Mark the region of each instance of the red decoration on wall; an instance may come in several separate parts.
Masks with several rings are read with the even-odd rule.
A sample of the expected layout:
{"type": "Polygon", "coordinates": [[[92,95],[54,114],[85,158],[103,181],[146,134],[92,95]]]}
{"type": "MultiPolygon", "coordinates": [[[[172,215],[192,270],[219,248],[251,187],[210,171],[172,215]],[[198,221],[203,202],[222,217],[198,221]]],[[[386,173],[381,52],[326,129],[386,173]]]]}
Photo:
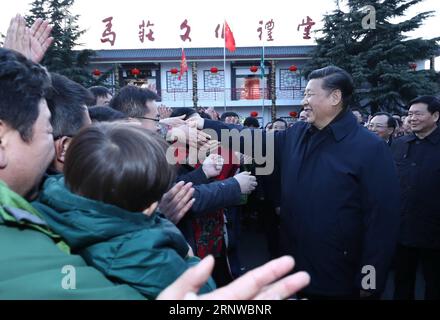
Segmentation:
{"type": "Polygon", "coordinates": [[[176,68],[172,68],[170,71],[171,73],[175,75],[176,74],[180,71],[176,68]]]}
{"type": "Polygon", "coordinates": [[[136,76],[140,74],[140,70],[136,68],[134,68],[131,70],[131,74],[134,76],[136,76]]]}
{"type": "Polygon", "coordinates": [[[258,67],[256,66],[251,66],[250,69],[251,72],[256,73],[258,71],[258,67]]]}
{"type": "Polygon", "coordinates": [[[250,114],[250,116],[255,118],[259,116],[258,115],[259,113],[255,111],[252,111],[250,114]]]}
{"type": "Polygon", "coordinates": [[[92,71],[93,76],[97,76],[98,77],[102,75],[102,72],[98,69],[96,69],[92,71]]]}
{"type": "Polygon", "coordinates": [[[294,72],[296,72],[298,69],[296,65],[292,65],[289,67],[289,71],[294,72]]]}
{"type": "Polygon", "coordinates": [[[417,67],[417,64],[415,63],[410,63],[409,65],[410,69],[413,69],[411,70],[416,71],[417,67]]]}
{"type": "Polygon", "coordinates": [[[297,112],[293,111],[288,114],[293,118],[296,118],[298,114],[297,112]]]}
{"type": "Polygon", "coordinates": [[[219,71],[217,67],[211,67],[210,72],[214,74],[218,73],[218,71],[219,71]]]}

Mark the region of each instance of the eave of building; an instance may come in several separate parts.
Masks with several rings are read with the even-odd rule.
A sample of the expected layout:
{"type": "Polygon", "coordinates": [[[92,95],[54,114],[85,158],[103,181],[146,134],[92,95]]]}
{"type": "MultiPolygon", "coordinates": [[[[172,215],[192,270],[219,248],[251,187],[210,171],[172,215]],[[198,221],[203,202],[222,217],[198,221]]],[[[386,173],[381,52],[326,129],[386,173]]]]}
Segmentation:
{"type": "MultiPolygon", "coordinates": [[[[181,61],[181,49],[135,49],[131,50],[96,50],[96,56],[91,59],[91,63],[104,64],[127,63],[173,63],[181,61]]],[[[306,60],[310,58],[310,53],[315,46],[293,46],[289,47],[265,47],[265,60],[306,60]]],[[[185,50],[186,58],[187,62],[200,61],[224,61],[223,48],[190,48],[185,50]]],[[[253,60],[260,61],[262,53],[262,47],[248,47],[246,48],[239,48],[233,53],[228,52],[226,56],[226,61],[246,61],[253,60]]]]}

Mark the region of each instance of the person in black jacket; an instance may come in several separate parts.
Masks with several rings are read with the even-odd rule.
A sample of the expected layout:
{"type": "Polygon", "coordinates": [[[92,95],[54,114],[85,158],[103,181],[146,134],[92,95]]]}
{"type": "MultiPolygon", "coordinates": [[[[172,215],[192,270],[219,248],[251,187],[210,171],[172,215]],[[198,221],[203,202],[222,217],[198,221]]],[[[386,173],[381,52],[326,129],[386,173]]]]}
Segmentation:
{"type": "MultiPolygon", "coordinates": [[[[211,129],[210,134],[220,136],[222,130],[234,129],[242,130],[239,143],[242,153],[249,152],[246,148],[250,143],[263,145],[263,150],[274,143],[275,166],[281,169],[281,205],[280,222],[281,244],[283,251],[295,256],[298,270],[305,270],[311,274],[311,284],[301,295],[310,298],[344,298],[379,297],[384,288],[397,241],[399,222],[399,187],[397,174],[390,149],[385,142],[358,124],[357,120],[347,107],[353,91],[353,80],[348,73],[337,67],[327,67],[311,72],[303,101],[308,123],[299,122],[287,130],[272,134],[207,120],[199,120],[188,125],[197,125],[198,129],[211,129]],[[245,140],[252,134],[252,141],[245,140]]],[[[223,139],[224,143],[234,146],[231,134],[230,139],[223,139]]]]}
{"type": "Polygon", "coordinates": [[[395,262],[396,266],[395,275],[395,286],[394,299],[414,299],[415,283],[418,264],[421,263],[425,282],[425,299],[440,299],[440,205],[438,201],[438,196],[440,192],[440,130],[437,125],[440,114],[440,100],[432,96],[423,96],[411,101],[408,114],[409,122],[413,134],[399,138],[393,143],[392,148],[400,179],[402,198],[401,226],[399,242],[395,262]]]}

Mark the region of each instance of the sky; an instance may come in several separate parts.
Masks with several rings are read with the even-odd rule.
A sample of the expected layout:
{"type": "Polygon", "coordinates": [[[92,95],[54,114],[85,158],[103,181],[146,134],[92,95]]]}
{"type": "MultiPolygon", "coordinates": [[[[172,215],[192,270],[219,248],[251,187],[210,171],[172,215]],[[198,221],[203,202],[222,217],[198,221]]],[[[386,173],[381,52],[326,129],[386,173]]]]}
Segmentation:
{"type": "MultiPolygon", "coordinates": [[[[320,28],[323,15],[335,8],[335,0],[209,0],[164,0],[160,1],[132,0],[76,0],[71,12],[80,15],[79,23],[81,28],[88,31],[79,41],[84,44],[83,48],[100,49],[110,49],[202,47],[223,47],[223,39],[215,37],[215,27],[226,19],[234,34],[237,46],[286,45],[314,45],[313,34],[310,40],[303,39],[304,28],[297,30],[299,24],[308,16],[317,24],[312,27],[312,31],[320,28]],[[107,42],[101,43],[106,24],[101,21],[108,17],[113,17],[112,24],[112,29],[116,34],[114,46],[107,42]],[[152,27],[154,42],[144,38],[144,43],[139,40],[139,26],[142,21],[154,23],[152,27]],[[259,41],[257,29],[261,20],[265,24],[272,19],[275,23],[272,33],[272,41],[268,41],[267,30],[263,34],[263,41],[259,41]],[[191,28],[191,42],[187,41],[183,42],[179,37],[185,30],[180,30],[180,25],[186,18],[191,28]]],[[[440,36],[440,0],[425,0],[407,11],[407,17],[426,11],[435,11],[435,16],[426,20],[425,25],[407,36],[414,37],[431,38],[440,36]]],[[[0,32],[6,33],[10,18],[17,13],[26,14],[30,7],[31,0],[13,0],[13,5],[3,6],[0,12],[0,32]]],[[[145,28],[145,34],[148,34],[150,28],[145,28]]],[[[347,0],[341,0],[342,5],[347,0]]]]}

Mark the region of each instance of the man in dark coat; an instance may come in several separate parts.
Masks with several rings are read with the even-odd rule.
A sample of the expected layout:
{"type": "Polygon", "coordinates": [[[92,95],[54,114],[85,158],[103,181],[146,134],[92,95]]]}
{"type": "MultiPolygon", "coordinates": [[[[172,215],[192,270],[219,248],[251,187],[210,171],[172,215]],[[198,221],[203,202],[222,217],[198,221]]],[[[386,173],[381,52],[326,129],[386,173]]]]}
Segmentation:
{"type": "MultiPolygon", "coordinates": [[[[275,165],[281,169],[281,247],[296,258],[297,268],[308,271],[311,276],[311,284],[302,295],[311,298],[345,298],[378,297],[383,290],[397,241],[399,222],[399,188],[397,175],[391,152],[385,142],[358,124],[355,117],[347,108],[353,89],[353,81],[348,73],[338,67],[329,67],[311,72],[303,101],[308,121],[298,123],[285,131],[278,132],[273,135],[251,130],[253,141],[245,141],[250,129],[207,120],[197,120],[197,128],[213,129],[220,138],[222,129],[241,129],[240,142],[241,152],[246,152],[245,145],[263,143],[263,150],[274,142],[275,165]],[[262,136],[262,142],[257,141],[258,135],[262,136]]],[[[233,139],[223,139],[230,144],[233,139]]]]}
{"type": "Polygon", "coordinates": [[[402,196],[401,229],[396,257],[395,288],[394,299],[414,299],[415,283],[418,264],[421,262],[425,283],[425,299],[440,299],[440,205],[438,201],[438,196],[440,192],[440,130],[437,125],[440,114],[440,100],[432,96],[423,96],[411,101],[408,114],[409,122],[413,134],[395,140],[392,146],[393,153],[400,179],[402,196]]]}

